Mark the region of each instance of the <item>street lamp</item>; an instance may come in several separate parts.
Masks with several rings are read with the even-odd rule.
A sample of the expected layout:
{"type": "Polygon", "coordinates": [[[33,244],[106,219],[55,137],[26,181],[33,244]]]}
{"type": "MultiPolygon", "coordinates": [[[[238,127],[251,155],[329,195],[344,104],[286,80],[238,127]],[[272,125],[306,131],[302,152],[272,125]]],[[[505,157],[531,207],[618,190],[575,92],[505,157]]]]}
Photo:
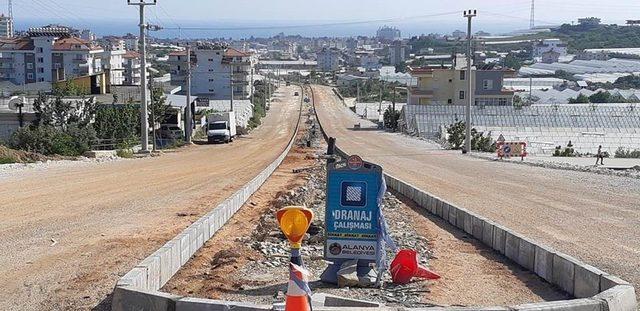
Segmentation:
{"type": "Polygon", "coordinates": [[[466,123],[465,148],[463,149],[463,153],[471,152],[471,107],[473,99],[472,71],[471,67],[472,37],[472,18],[477,16],[477,10],[473,10],[464,11],[464,17],[468,19],[467,50],[467,103],[465,112],[466,118],[466,123]]]}

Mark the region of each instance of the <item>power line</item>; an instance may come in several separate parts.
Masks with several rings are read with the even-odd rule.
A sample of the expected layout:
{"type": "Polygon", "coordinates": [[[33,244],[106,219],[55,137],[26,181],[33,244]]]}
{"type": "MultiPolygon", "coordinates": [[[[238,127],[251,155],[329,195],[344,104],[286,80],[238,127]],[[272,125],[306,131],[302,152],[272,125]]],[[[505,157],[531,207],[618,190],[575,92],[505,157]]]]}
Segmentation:
{"type": "Polygon", "coordinates": [[[304,25],[262,26],[232,27],[193,27],[173,28],[169,27],[164,29],[171,30],[185,30],[208,31],[219,31],[254,30],[292,29],[319,27],[345,26],[350,25],[355,25],[376,23],[393,22],[408,20],[419,19],[433,17],[453,15],[458,15],[459,11],[452,11],[450,12],[446,12],[434,14],[405,17],[383,19],[337,22],[330,23],[308,24],[304,25]]]}

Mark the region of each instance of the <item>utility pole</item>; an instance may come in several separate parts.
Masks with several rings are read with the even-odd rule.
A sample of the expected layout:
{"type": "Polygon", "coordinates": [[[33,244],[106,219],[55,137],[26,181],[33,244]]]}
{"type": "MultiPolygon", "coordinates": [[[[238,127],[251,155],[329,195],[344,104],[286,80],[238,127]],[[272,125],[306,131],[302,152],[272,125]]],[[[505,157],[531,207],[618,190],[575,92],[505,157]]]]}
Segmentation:
{"type": "Polygon", "coordinates": [[[187,65],[187,70],[186,85],[187,89],[186,94],[186,106],[187,108],[185,112],[186,125],[185,134],[185,140],[188,145],[192,142],[192,135],[193,123],[192,125],[193,120],[191,106],[191,78],[192,74],[191,61],[191,48],[188,44],[186,49],[187,65]]]}
{"type": "Polygon", "coordinates": [[[157,146],[156,127],[155,129],[156,124],[155,109],[153,94],[153,88],[154,86],[152,77],[149,77],[149,90],[150,100],[151,110],[152,136],[153,141],[152,146],[152,151],[155,152],[157,151],[157,146]]]}
{"type": "Polygon", "coordinates": [[[132,0],[127,0],[128,5],[134,5],[139,6],[140,20],[139,26],[140,30],[140,34],[139,43],[140,47],[141,79],[141,107],[140,111],[141,123],[141,148],[140,153],[149,153],[148,146],[149,133],[148,116],[147,82],[146,61],[146,31],[147,27],[145,20],[144,8],[148,5],[156,5],[157,0],[139,0],[139,2],[132,2],[132,0]]]}
{"type": "Polygon", "coordinates": [[[230,111],[233,112],[234,110],[234,91],[233,86],[234,88],[233,80],[233,76],[234,72],[233,71],[233,66],[231,62],[229,65],[230,71],[229,69],[230,75],[229,83],[230,91],[230,111]]]}
{"type": "Polygon", "coordinates": [[[470,10],[464,11],[464,15],[468,20],[468,34],[467,39],[468,43],[467,50],[467,72],[466,76],[467,80],[467,102],[465,114],[466,114],[466,123],[465,148],[463,149],[463,153],[471,153],[471,109],[473,98],[472,69],[471,59],[472,45],[472,18],[477,16],[477,10],[470,10]]]}
{"type": "Polygon", "coordinates": [[[531,2],[531,6],[530,23],[530,29],[534,29],[535,27],[535,0],[532,0],[531,2]]]}
{"type": "Polygon", "coordinates": [[[357,86],[357,96],[356,101],[358,104],[361,100],[360,99],[360,85],[359,81],[356,82],[357,86]]]}

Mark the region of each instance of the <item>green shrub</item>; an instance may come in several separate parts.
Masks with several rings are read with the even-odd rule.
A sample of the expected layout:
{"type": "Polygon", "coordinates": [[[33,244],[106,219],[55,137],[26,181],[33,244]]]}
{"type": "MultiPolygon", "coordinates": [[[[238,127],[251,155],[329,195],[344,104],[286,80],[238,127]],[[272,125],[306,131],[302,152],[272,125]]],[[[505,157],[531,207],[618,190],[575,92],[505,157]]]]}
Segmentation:
{"type": "Polygon", "coordinates": [[[65,131],[51,126],[32,126],[22,128],[15,132],[10,139],[9,144],[11,148],[48,155],[79,156],[90,150],[90,144],[95,138],[95,132],[91,126],[80,128],[75,125],[71,125],[65,131]]]}
{"type": "Polygon", "coordinates": [[[17,163],[18,161],[17,159],[11,156],[0,156],[0,164],[10,164],[17,163]]]}
{"type": "Polygon", "coordinates": [[[132,149],[117,149],[116,152],[117,156],[123,158],[133,158],[133,155],[134,153],[132,149]]]}
{"type": "MultiPolygon", "coordinates": [[[[461,121],[457,121],[447,127],[448,139],[451,149],[458,150],[462,149],[465,142],[466,134],[466,129],[465,122],[461,121]]],[[[478,132],[474,127],[471,130],[471,149],[473,150],[485,152],[494,152],[496,149],[496,145],[490,134],[485,136],[483,132],[478,132]]]]}
{"type": "Polygon", "coordinates": [[[615,155],[615,157],[618,158],[640,158],[640,150],[634,150],[626,149],[622,147],[620,147],[616,150],[615,155]]]}

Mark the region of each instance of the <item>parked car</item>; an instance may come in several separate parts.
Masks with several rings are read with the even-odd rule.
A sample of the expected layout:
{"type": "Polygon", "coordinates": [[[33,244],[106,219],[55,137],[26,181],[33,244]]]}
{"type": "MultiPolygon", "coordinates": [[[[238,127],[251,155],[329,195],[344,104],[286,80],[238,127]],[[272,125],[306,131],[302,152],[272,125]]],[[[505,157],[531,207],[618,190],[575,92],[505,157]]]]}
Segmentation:
{"type": "Polygon", "coordinates": [[[160,138],[167,139],[179,139],[184,137],[184,132],[181,128],[176,125],[161,125],[161,126],[158,131],[158,135],[160,138]]]}

